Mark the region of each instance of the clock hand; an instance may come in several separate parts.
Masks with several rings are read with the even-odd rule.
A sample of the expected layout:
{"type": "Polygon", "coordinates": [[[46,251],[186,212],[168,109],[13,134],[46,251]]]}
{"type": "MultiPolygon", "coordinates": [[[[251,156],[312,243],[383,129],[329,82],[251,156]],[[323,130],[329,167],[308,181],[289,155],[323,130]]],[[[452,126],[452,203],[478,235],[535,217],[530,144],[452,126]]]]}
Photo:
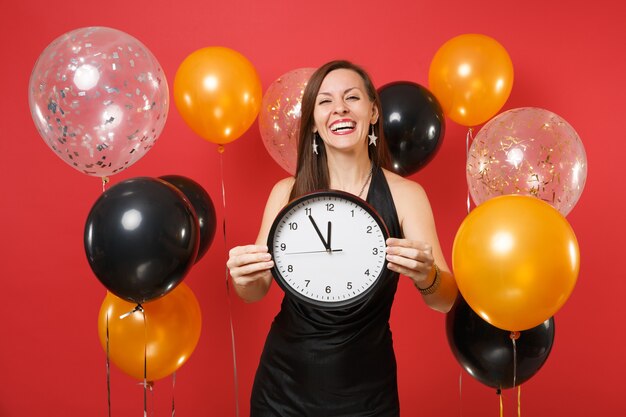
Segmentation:
{"type": "Polygon", "coordinates": [[[330,246],[329,245],[325,240],[320,231],[312,216],[310,215],[308,216],[314,227],[326,250],[330,250],[330,246]]]}
{"type": "Polygon", "coordinates": [[[288,252],[284,253],[285,255],[302,254],[321,253],[327,253],[344,251],[341,249],[333,249],[331,250],[324,250],[312,251],[292,252],[288,252]]]}
{"type": "Polygon", "coordinates": [[[327,228],[327,236],[328,244],[327,251],[331,252],[331,223],[332,222],[328,221],[327,228]]]}

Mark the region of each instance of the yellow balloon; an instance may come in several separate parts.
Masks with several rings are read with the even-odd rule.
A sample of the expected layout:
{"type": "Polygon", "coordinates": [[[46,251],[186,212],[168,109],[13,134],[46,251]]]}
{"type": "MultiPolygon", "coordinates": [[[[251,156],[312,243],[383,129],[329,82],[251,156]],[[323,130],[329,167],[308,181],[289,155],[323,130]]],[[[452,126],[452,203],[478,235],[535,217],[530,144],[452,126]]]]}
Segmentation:
{"type": "Polygon", "coordinates": [[[201,331],[201,311],[197,300],[191,289],[186,284],[181,283],[167,295],[142,305],[144,313],[137,311],[124,317],[120,318],[134,309],[136,305],[108,293],[103,301],[98,318],[98,331],[102,347],[106,352],[107,334],[107,316],[108,320],[109,357],[112,363],[129,375],[142,381],[144,375],[144,355],[147,363],[147,381],[154,381],[170,375],[186,362],[196,347],[201,331]]]}
{"type": "Polygon", "coordinates": [[[429,73],[429,86],[431,91],[438,99],[445,114],[456,123],[466,126],[475,126],[483,123],[495,115],[502,107],[508,98],[512,88],[513,80],[513,67],[511,59],[503,46],[491,37],[479,34],[464,34],[451,39],[439,48],[430,64],[429,73]]]}
{"type": "Polygon", "coordinates": [[[552,206],[534,197],[515,195],[507,195],[490,199],[473,210],[462,223],[456,235],[453,246],[453,269],[460,292],[473,310],[489,323],[504,330],[521,331],[535,327],[554,315],[566,301],[574,288],[579,273],[579,249],[575,234],[566,219],[552,206]]]}
{"type": "Polygon", "coordinates": [[[193,52],[180,65],[175,76],[173,91],[176,107],[187,124],[199,135],[207,141],[222,145],[236,140],[252,125],[259,112],[262,96],[262,86],[255,68],[242,54],[229,48],[221,47],[207,47],[193,52]]]}

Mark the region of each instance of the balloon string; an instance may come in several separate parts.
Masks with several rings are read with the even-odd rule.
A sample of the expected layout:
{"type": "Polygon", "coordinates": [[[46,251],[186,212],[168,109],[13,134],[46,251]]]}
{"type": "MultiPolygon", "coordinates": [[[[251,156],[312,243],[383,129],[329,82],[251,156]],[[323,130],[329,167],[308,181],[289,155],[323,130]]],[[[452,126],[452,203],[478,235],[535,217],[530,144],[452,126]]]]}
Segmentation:
{"type": "MultiPolygon", "coordinates": [[[[147,320],[145,312],[141,304],[137,304],[132,310],[121,315],[118,319],[123,319],[137,312],[141,312],[144,324],[144,344],[143,377],[143,384],[142,382],[144,393],[143,397],[144,407],[144,417],[147,417],[148,411],[147,390],[150,389],[151,393],[152,411],[151,415],[154,415],[154,401],[153,382],[147,380],[147,349],[148,339],[147,320]]],[[[107,314],[107,369],[108,367],[108,318],[107,314]]]]}
{"type": "MultiPolygon", "coordinates": [[[[230,291],[228,267],[225,265],[225,279],[226,293],[228,305],[228,311],[231,339],[231,347],[233,360],[234,388],[235,412],[235,416],[239,417],[239,404],[238,381],[238,376],[236,350],[235,336],[233,320],[232,305],[230,291]]],[[[220,172],[222,193],[223,213],[223,240],[225,252],[228,253],[226,226],[227,211],[226,208],[226,188],[225,190],[223,159],[224,147],[220,145],[218,151],[220,154],[220,172]]]]}
{"type": "Polygon", "coordinates": [[[152,381],[151,380],[148,384],[148,387],[150,391],[151,402],[150,411],[150,415],[153,417],[154,417],[155,413],[155,393],[154,386],[152,381]]]}
{"type": "Polygon", "coordinates": [[[106,319],[106,371],[107,389],[108,417],[111,417],[111,397],[110,374],[110,359],[109,336],[109,313],[107,310],[106,319]]]}
{"type": "Polygon", "coordinates": [[[144,400],[144,417],[147,417],[147,390],[148,386],[147,375],[147,345],[148,341],[147,332],[147,324],[145,312],[139,303],[135,309],[141,312],[143,317],[144,327],[144,349],[143,378],[144,400]]]}
{"type": "Polygon", "coordinates": [[[516,341],[520,336],[520,332],[514,331],[513,330],[510,334],[510,339],[512,340],[513,350],[513,386],[514,388],[517,384],[516,378],[517,366],[517,354],[516,341]]]}
{"type": "Polygon", "coordinates": [[[176,381],[176,373],[175,371],[172,375],[172,410],[171,417],[175,417],[175,394],[174,396],[176,381]]]}
{"type": "MultiPolygon", "coordinates": [[[[470,141],[473,141],[472,129],[471,126],[468,130],[466,137],[466,165],[469,158],[469,151],[470,141]]],[[[467,212],[469,215],[470,211],[470,194],[469,185],[468,183],[467,196],[467,212]]]]}
{"type": "Polygon", "coordinates": [[[513,350],[513,386],[517,386],[516,381],[517,361],[517,357],[516,340],[512,338],[513,350]]]}
{"type": "Polygon", "coordinates": [[[517,405],[518,417],[521,417],[521,385],[519,385],[518,388],[518,403],[517,405]]]}
{"type": "Polygon", "coordinates": [[[143,312],[143,308],[141,304],[137,304],[132,310],[126,313],[122,314],[119,318],[119,319],[123,319],[129,316],[138,311],[139,311],[143,312]]]}
{"type": "Polygon", "coordinates": [[[501,389],[498,389],[499,400],[500,410],[500,417],[503,417],[504,413],[503,412],[503,395],[501,389]]]}
{"type": "Polygon", "coordinates": [[[102,192],[104,193],[106,190],[106,185],[108,184],[109,180],[109,178],[105,176],[103,177],[102,178],[102,192]]]}
{"type": "Polygon", "coordinates": [[[463,371],[461,370],[459,374],[459,416],[462,417],[462,379],[463,371]]]}

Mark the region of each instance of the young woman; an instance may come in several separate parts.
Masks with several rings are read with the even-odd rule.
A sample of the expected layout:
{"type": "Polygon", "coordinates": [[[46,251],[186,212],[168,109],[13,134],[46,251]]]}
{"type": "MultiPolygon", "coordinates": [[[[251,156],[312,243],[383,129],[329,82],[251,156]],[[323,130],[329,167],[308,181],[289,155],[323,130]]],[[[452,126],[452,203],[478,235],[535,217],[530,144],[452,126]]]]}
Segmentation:
{"type": "Polygon", "coordinates": [[[309,80],[303,96],[296,176],[278,181],[269,196],[256,244],[232,248],[228,264],[237,294],[248,302],[262,300],[271,285],[273,261],[265,245],[271,225],[279,211],[292,199],[315,190],[332,189],[345,191],[361,197],[374,207],[385,222],[391,236],[387,241],[387,269],[384,286],[367,301],[345,309],[328,311],[310,307],[286,296],[269,332],[252,391],[251,417],[284,416],[399,416],[395,358],[388,320],[400,273],[412,280],[426,303],[435,310],[447,312],[456,298],[457,288],[441,251],[429,202],[422,187],[387,170],[388,156],[380,121],[380,100],[368,74],[361,68],[347,61],[332,61],[319,68],[309,80]]]}

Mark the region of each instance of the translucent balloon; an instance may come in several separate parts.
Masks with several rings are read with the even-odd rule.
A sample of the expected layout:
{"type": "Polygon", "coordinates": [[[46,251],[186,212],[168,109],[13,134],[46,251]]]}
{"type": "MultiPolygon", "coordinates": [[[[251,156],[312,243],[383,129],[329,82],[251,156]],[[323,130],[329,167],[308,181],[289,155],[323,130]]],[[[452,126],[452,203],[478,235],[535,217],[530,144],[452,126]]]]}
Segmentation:
{"type": "Polygon", "coordinates": [[[270,85],[263,97],[261,109],[259,115],[259,129],[264,144],[271,157],[286,171],[293,175],[296,171],[298,138],[301,113],[301,102],[303,93],[310,77],[316,68],[301,68],[289,72],[281,76],[270,85]]]}
{"type": "Polygon", "coordinates": [[[571,125],[557,115],[544,109],[527,107],[510,110],[497,116],[486,124],[476,136],[469,150],[466,175],[470,192],[474,202],[478,205],[495,196],[513,194],[534,196],[549,203],[564,215],[568,214],[579,199],[585,184],[587,172],[587,163],[585,149],[579,137],[571,125]]]}
{"type": "Polygon", "coordinates": [[[154,144],[163,129],[168,112],[169,96],[167,81],[162,69],[155,57],[139,40],[119,30],[103,27],[87,27],[68,32],[55,40],[42,52],[33,69],[29,84],[29,105],[35,125],[46,143],[59,157],[74,168],[85,174],[102,177],[118,173],[140,159],[154,144]]]}

